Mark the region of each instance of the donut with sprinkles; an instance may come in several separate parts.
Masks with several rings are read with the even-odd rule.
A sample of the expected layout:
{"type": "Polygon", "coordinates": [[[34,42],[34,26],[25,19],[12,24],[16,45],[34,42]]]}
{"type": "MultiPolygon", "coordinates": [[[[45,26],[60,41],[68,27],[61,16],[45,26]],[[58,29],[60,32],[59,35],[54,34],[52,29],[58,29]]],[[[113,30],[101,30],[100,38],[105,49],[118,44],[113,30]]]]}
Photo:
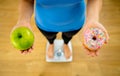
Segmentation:
{"type": "Polygon", "coordinates": [[[98,28],[90,28],[86,30],[84,36],[84,46],[88,49],[92,51],[94,51],[100,49],[103,44],[105,43],[105,38],[106,40],[104,32],[100,29],[98,28]]]}

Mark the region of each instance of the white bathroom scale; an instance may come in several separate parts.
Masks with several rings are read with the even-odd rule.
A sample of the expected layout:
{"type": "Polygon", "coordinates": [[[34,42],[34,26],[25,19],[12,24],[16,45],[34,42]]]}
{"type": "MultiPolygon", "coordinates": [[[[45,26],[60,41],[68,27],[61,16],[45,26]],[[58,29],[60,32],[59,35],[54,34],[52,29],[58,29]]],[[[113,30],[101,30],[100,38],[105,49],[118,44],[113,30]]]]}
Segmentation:
{"type": "Polygon", "coordinates": [[[71,42],[68,43],[69,49],[70,47],[71,55],[69,59],[67,59],[65,58],[63,48],[64,41],[61,39],[58,40],[57,38],[55,41],[54,39],[54,57],[53,58],[49,58],[47,55],[48,45],[49,47],[49,42],[47,42],[46,51],[46,61],[49,62],[71,62],[72,60],[72,46],[71,42]]]}

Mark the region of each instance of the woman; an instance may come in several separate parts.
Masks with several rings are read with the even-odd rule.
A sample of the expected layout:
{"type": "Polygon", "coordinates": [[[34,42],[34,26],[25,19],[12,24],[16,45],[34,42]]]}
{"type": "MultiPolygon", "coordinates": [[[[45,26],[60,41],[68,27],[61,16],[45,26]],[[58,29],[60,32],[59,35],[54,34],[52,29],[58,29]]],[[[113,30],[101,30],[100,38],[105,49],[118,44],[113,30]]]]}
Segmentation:
{"type": "MultiPolygon", "coordinates": [[[[103,25],[102,26],[99,22],[99,16],[100,10],[102,6],[102,0],[88,0],[87,3],[87,9],[86,8],[85,1],[83,0],[35,0],[37,1],[31,0],[21,0],[20,3],[20,14],[17,25],[15,27],[23,26],[27,26],[28,27],[31,29],[30,22],[31,17],[33,13],[33,9],[35,13],[35,21],[38,28],[41,32],[46,38],[49,42],[50,44],[48,49],[48,53],[47,53],[49,58],[53,58],[54,53],[53,49],[54,47],[54,43],[53,43],[56,37],[56,35],[58,32],[62,32],[62,37],[64,41],[64,47],[63,45],[64,53],[67,60],[71,55],[70,49],[69,48],[67,44],[69,44],[68,43],[76,33],[78,33],[83,26],[83,28],[84,30],[88,28],[92,27],[93,26],[101,28],[101,29],[104,33],[105,31],[106,39],[107,37],[106,42],[108,42],[108,39],[109,37],[107,32],[103,25]],[[87,12],[85,11],[87,10],[87,12]],[[86,18],[86,22],[85,20],[86,18]]],[[[87,49],[86,49],[88,53],[92,56],[96,56],[98,55],[98,51],[94,52],[91,52],[87,49]]],[[[27,53],[32,51],[32,47],[26,50],[23,50],[22,53],[27,53]]],[[[84,31],[83,30],[83,35],[84,33],[84,31]]]]}

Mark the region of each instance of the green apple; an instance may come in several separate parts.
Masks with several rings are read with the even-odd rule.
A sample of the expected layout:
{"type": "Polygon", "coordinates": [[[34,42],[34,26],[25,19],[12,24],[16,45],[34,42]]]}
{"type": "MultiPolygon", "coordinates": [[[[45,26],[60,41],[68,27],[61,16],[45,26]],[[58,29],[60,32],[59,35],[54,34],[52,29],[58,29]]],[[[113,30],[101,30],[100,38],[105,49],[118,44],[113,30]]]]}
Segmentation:
{"type": "Polygon", "coordinates": [[[28,49],[33,45],[34,41],[34,36],[31,30],[28,28],[24,26],[20,26],[22,27],[19,27],[15,29],[11,32],[10,37],[11,42],[15,48],[16,48],[20,50],[24,50],[28,49]]]}

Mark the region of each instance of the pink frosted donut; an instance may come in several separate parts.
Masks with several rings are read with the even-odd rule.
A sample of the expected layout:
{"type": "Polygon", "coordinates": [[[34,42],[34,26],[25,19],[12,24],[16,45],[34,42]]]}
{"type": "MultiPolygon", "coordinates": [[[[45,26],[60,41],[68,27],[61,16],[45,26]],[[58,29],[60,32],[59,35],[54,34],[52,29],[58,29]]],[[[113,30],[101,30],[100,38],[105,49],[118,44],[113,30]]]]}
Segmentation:
{"type": "Polygon", "coordinates": [[[101,48],[101,47],[104,43],[106,38],[105,37],[104,33],[101,29],[97,28],[89,28],[91,29],[87,29],[85,32],[84,37],[84,43],[85,47],[89,49],[89,50],[93,50],[93,51],[98,49],[101,48]]]}

